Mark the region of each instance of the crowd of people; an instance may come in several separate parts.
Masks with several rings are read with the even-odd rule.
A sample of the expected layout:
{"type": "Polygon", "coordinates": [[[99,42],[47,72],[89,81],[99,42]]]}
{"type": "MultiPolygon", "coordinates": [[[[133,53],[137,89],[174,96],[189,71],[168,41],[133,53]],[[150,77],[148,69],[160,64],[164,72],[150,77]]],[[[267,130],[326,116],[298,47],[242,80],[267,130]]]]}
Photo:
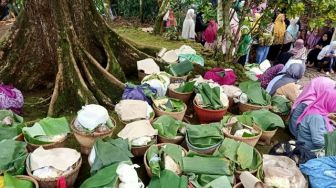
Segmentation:
{"type": "MultiPolygon", "coordinates": [[[[303,64],[307,64],[308,67],[316,67],[319,72],[334,73],[336,56],[335,50],[336,48],[336,42],[332,41],[334,29],[329,26],[308,30],[299,18],[289,18],[283,13],[279,12],[275,14],[274,21],[268,24],[266,28],[259,28],[258,20],[261,18],[263,8],[257,7],[251,11],[251,15],[247,19],[242,27],[239,29],[239,18],[235,10],[231,9],[232,18],[230,23],[232,32],[235,33],[240,30],[237,41],[241,41],[237,47],[236,53],[241,57],[238,62],[244,65],[247,63],[261,63],[266,60],[270,61],[274,64],[281,64],[285,65],[289,60],[300,60],[303,64]],[[253,28],[252,32],[249,31],[253,28]]],[[[195,40],[201,43],[207,49],[213,49],[217,47],[217,37],[218,25],[214,18],[205,22],[203,18],[204,13],[200,11],[196,14],[194,9],[189,9],[184,20],[182,30],[182,38],[195,40]]],[[[165,19],[167,27],[176,26],[176,22],[173,11],[169,10],[165,19]]],[[[225,39],[222,43],[223,52],[226,53],[226,42],[225,39]]]]}

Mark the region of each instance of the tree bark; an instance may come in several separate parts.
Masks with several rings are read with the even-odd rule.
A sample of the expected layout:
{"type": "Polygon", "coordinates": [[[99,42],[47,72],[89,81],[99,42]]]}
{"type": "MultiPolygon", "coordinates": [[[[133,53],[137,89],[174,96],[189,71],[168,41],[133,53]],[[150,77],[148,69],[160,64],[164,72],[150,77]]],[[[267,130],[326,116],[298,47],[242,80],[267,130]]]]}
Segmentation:
{"type": "Polygon", "coordinates": [[[48,114],[53,115],[65,110],[77,109],[82,105],[90,103],[99,103],[108,107],[112,107],[114,103],[119,99],[126,80],[126,76],[136,73],[136,61],[140,59],[150,57],[132,46],[115,33],[101,17],[96,10],[95,6],[91,0],[26,0],[24,10],[18,18],[12,33],[1,50],[5,53],[0,62],[0,80],[6,83],[11,83],[24,90],[30,90],[48,86],[51,82],[53,87],[53,92],[50,103],[48,114]]]}

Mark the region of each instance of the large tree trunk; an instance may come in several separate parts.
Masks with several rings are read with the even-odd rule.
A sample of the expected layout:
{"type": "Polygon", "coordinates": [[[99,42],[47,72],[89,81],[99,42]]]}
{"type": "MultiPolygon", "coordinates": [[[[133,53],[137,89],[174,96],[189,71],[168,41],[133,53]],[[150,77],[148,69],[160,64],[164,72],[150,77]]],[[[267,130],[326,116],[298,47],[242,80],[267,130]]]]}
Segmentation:
{"type": "Polygon", "coordinates": [[[89,103],[99,103],[108,107],[112,107],[114,103],[120,96],[127,75],[132,74],[137,70],[135,61],[149,56],[134,48],[116,34],[100,16],[97,12],[95,6],[91,0],[26,0],[24,9],[17,21],[13,32],[9,37],[2,50],[4,53],[0,62],[0,80],[6,83],[11,83],[22,89],[29,90],[47,86],[51,83],[54,88],[50,103],[48,114],[52,115],[70,107],[78,108],[81,105],[89,103]]]}

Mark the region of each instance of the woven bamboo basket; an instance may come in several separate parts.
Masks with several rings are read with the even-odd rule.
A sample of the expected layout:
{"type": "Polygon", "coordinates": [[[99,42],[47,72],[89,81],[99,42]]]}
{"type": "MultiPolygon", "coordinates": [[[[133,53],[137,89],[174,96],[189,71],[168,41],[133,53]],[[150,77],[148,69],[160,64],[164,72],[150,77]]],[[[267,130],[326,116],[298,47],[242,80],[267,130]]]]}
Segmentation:
{"type": "Polygon", "coordinates": [[[19,141],[24,141],[24,137],[22,133],[18,135],[14,138],[14,140],[19,141]]]}
{"type": "Polygon", "coordinates": [[[193,93],[194,92],[182,93],[178,92],[173,89],[169,87],[168,88],[168,95],[169,97],[179,99],[185,103],[188,104],[188,102],[190,99],[193,93]]]}
{"type": "Polygon", "coordinates": [[[185,138],[188,150],[190,150],[200,154],[208,155],[212,155],[221,144],[223,142],[220,142],[212,146],[205,148],[199,148],[192,145],[189,141],[187,136],[186,134],[185,138]]]}
{"type": "Polygon", "coordinates": [[[170,79],[170,83],[181,83],[187,81],[188,77],[188,75],[184,75],[186,76],[179,77],[171,76],[170,79]]]}
{"type": "MultiPolygon", "coordinates": [[[[36,176],[35,176],[31,173],[29,161],[28,158],[29,160],[30,155],[29,155],[26,161],[26,169],[29,176],[35,179],[38,183],[40,188],[56,188],[57,186],[57,184],[58,178],[40,178],[36,176]]],[[[76,163],[75,168],[65,175],[64,176],[66,180],[67,187],[73,187],[77,178],[80,168],[82,164],[82,158],[80,158],[80,160],[76,163]]]]}
{"type": "Polygon", "coordinates": [[[163,111],[154,105],[153,106],[154,111],[157,117],[165,115],[168,115],[178,120],[182,121],[186,112],[187,108],[187,106],[184,102],[184,110],[180,112],[167,112],[163,111]]]}
{"type": "MultiPolygon", "coordinates": [[[[147,154],[147,150],[144,155],[143,161],[144,161],[145,168],[148,176],[151,177],[152,177],[152,173],[147,161],[147,156],[146,158],[147,154]]],[[[163,143],[160,143],[162,144],[157,144],[157,145],[159,149],[163,146],[167,144],[163,143]]],[[[181,147],[185,154],[187,154],[187,150],[182,147],[181,147]]],[[[180,175],[182,174],[177,174],[180,175]]]]}
{"type": "Polygon", "coordinates": [[[139,157],[144,155],[148,148],[152,145],[157,143],[157,137],[155,136],[154,138],[154,142],[144,146],[133,146],[131,147],[131,151],[134,157],[139,157]]]}
{"type": "Polygon", "coordinates": [[[138,70],[138,77],[139,81],[142,81],[144,77],[148,75],[149,74],[144,73],[143,70],[138,70]]]}
{"type": "Polygon", "coordinates": [[[65,136],[65,137],[58,141],[53,143],[41,145],[32,144],[27,141],[25,137],[24,140],[27,144],[27,148],[29,152],[33,152],[36,149],[41,146],[45,149],[60,148],[64,147],[66,142],[66,140],[68,137],[68,135],[65,136]]]}
{"type": "Polygon", "coordinates": [[[33,178],[29,176],[22,175],[19,175],[15,176],[15,177],[22,180],[26,180],[32,182],[34,184],[34,188],[39,188],[39,185],[37,181],[33,178]]]}
{"type": "MultiPolygon", "coordinates": [[[[264,143],[269,144],[270,144],[271,140],[274,136],[276,133],[278,129],[274,129],[276,130],[268,131],[262,131],[262,136],[261,134],[260,141],[266,142],[264,143]]],[[[256,128],[259,126],[254,125],[254,128],[256,128]]]]}
{"type": "Polygon", "coordinates": [[[245,142],[247,144],[253,147],[257,144],[262,134],[262,131],[258,126],[254,125],[253,127],[259,134],[253,137],[241,137],[235,136],[230,134],[231,128],[230,126],[234,125],[232,123],[231,125],[226,127],[226,128],[223,129],[223,132],[226,138],[227,137],[233,139],[237,141],[245,142]]]}
{"type": "Polygon", "coordinates": [[[233,188],[244,188],[243,184],[241,182],[233,186],[233,188]]]}
{"type": "Polygon", "coordinates": [[[263,109],[270,110],[272,107],[268,105],[269,106],[264,106],[249,104],[250,103],[242,104],[244,103],[239,103],[238,106],[239,110],[241,114],[248,111],[258,110],[263,109]]]}
{"type": "MultiPolygon", "coordinates": [[[[168,143],[180,145],[184,140],[184,136],[183,135],[179,135],[174,138],[167,138],[163,136],[159,135],[158,136],[158,143],[168,143]]],[[[153,126],[153,123],[157,121],[158,118],[155,118],[152,123],[153,126]]],[[[188,123],[191,123],[187,121],[185,121],[188,123]]]]}
{"type": "MultiPolygon", "coordinates": [[[[108,131],[97,133],[98,132],[89,133],[83,132],[78,130],[75,126],[75,119],[74,119],[71,124],[70,126],[73,132],[76,139],[79,143],[81,146],[81,153],[88,155],[90,153],[91,149],[97,138],[104,138],[112,136],[115,126],[111,129],[108,131]]],[[[111,117],[111,119],[113,123],[113,125],[117,125],[116,124],[115,120],[111,117]]]]}

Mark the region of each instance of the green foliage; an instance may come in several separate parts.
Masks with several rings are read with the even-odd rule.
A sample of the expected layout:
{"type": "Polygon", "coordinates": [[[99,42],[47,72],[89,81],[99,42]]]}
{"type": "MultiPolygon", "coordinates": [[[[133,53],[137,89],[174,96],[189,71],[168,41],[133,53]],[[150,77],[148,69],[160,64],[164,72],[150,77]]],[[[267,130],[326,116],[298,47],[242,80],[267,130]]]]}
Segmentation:
{"type": "MultiPolygon", "coordinates": [[[[126,18],[134,17],[139,18],[140,16],[140,1],[138,0],[118,0],[117,3],[117,14],[118,16],[122,16],[126,18]]],[[[157,1],[158,0],[143,0],[142,10],[143,12],[143,18],[145,21],[152,22],[154,21],[158,13],[159,7],[157,1]]]]}

